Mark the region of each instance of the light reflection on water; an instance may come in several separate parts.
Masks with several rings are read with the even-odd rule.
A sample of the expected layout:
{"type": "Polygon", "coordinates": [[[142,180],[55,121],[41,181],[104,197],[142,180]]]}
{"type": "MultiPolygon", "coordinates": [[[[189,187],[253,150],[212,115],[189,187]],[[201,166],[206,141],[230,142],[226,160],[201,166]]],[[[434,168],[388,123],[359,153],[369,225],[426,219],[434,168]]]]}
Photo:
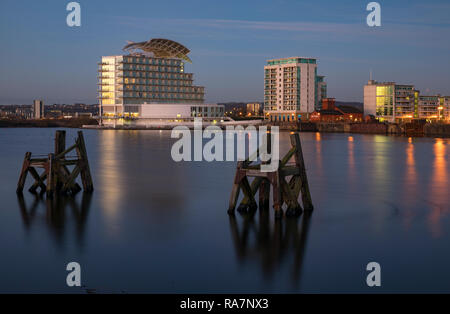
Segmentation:
{"type": "MultiPolygon", "coordinates": [[[[84,131],[95,187],[94,193],[89,197],[81,193],[74,198],[60,198],[51,202],[27,192],[21,200],[13,193],[24,152],[46,153],[50,151],[55,129],[7,129],[0,133],[0,162],[3,166],[0,187],[2,206],[0,213],[0,247],[5,253],[1,263],[2,292],[74,292],[65,286],[65,265],[72,260],[79,261],[86,271],[84,278],[86,286],[106,291],[157,292],[371,292],[365,285],[365,265],[371,261],[380,261],[383,271],[383,291],[450,291],[450,278],[448,245],[450,238],[449,203],[449,139],[409,138],[354,134],[302,133],[301,138],[315,210],[311,217],[304,215],[297,219],[274,221],[272,213],[257,212],[254,217],[244,216],[228,217],[226,212],[235,166],[233,162],[198,162],[176,163],[170,159],[171,139],[168,131],[84,131]],[[417,270],[413,286],[404,281],[405,276],[410,276],[412,269],[417,270]],[[28,261],[41,270],[30,277],[28,261]]],[[[289,133],[282,133],[280,149],[284,152],[289,148],[289,133]]],[[[68,141],[77,130],[68,130],[68,141]]]]}

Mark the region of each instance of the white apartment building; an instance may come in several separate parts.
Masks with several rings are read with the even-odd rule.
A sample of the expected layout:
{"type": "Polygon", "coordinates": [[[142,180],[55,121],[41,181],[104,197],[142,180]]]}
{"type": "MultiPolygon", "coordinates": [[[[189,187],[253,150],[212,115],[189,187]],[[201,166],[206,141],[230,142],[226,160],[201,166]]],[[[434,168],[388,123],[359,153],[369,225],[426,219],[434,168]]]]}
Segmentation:
{"type": "Polygon", "coordinates": [[[310,113],[320,108],[321,99],[326,97],[326,84],[323,79],[325,77],[317,75],[317,58],[292,57],[287,58],[268,60],[267,64],[264,68],[265,76],[264,114],[266,119],[273,121],[298,121],[303,118],[308,118],[310,113]]]}

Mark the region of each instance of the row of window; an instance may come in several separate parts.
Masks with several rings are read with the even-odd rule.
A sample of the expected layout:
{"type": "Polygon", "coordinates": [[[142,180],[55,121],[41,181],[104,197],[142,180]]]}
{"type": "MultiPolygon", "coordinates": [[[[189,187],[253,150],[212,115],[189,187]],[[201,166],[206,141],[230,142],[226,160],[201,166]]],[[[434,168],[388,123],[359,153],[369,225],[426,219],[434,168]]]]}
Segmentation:
{"type": "Polygon", "coordinates": [[[193,106],[195,107],[191,107],[191,113],[205,113],[209,111],[210,112],[222,112],[224,111],[224,107],[208,106],[193,106]]]}
{"type": "Polygon", "coordinates": [[[123,60],[124,63],[133,63],[142,64],[163,65],[171,65],[176,66],[181,65],[184,63],[182,61],[174,59],[155,58],[141,57],[124,57],[123,60]]]}
{"type": "Polygon", "coordinates": [[[146,65],[125,64],[121,68],[120,66],[119,70],[126,70],[145,71],[166,72],[178,72],[178,73],[183,71],[183,69],[179,67],[160,66],[146,65]]]}
{"type": "Polygon", "coordinates": [[[181,93],[204,93],[204,88],[202,87],[172,87],[168,86],[142,85],[124,85],[125,90],[130,91],[165,91],[181,93]]]}
{"type": "Polygon", "coordinates": [[[161,93],[131,92],[124,92],[123,94],[123,98],[136,98],[157,99],[191,99],[202,100],[204,96],[203,94],[191,94],[169,93],[161,93]]]}
{"type": "Polygon", "coordinates": [[[173,73],[151,72],[143,72],[127,71],[123,71],[125,72],[119,74],[118,76],[128,77],[129,78],[151,78],[164,79],[185,80],[192,80],[193,77],[191,73],[179,73],[173,74],[173,73]]]}

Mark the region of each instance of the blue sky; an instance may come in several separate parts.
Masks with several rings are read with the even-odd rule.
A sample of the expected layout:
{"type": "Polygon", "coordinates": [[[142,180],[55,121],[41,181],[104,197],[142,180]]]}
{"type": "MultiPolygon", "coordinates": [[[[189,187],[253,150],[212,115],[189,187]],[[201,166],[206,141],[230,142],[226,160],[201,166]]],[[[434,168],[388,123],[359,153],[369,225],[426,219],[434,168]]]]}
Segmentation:
{"type": "Polygon", "coordinates": [[[59,0],[34,1],[0,0],[0,104],[30,104],[34,98],[43,98],[47,104],[83,102],[96,103],[96,75],[97,63],[102,55],[120,54],[127,40],[140,41],[152,38],[165,37],[179,42],[191,49],[192,64],[187,64],[187,71],[194,73],[195,84],[206,86],[206,102],[245,101],[263,101],[263,67],[267,59],[278,57],[302,56],[319,58],[318,73],[326,76],[329,96],[344,101],[363,101],[363,86],[368,79],[371,69],[376,80],[413,84],[425,94],[437,93],[450,95],[450,0],[427,0],[400,0],[378,1],[381,5],[382,27],[370,28],[365,24],[369,0],[316,0],[312,1],[290,0],[229,0],[225,1],[207,0],[130,0],[126,1],[86,0],[79,1],[82,10],[81,27],[69,28],[66,24],[66,5],[71,1],[59,0]]]}

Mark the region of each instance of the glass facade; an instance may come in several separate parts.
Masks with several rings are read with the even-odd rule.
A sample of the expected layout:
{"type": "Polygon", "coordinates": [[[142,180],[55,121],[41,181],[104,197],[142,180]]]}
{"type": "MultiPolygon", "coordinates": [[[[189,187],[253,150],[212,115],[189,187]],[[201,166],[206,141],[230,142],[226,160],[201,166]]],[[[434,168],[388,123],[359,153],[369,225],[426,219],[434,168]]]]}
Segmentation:
{"type": "Polygon", "coordinates": [[[377,86],[376,89],[376,115],[379,116],[393,116],[394,92],[394,85],[389,85],[385,86],[377,86]]]}

